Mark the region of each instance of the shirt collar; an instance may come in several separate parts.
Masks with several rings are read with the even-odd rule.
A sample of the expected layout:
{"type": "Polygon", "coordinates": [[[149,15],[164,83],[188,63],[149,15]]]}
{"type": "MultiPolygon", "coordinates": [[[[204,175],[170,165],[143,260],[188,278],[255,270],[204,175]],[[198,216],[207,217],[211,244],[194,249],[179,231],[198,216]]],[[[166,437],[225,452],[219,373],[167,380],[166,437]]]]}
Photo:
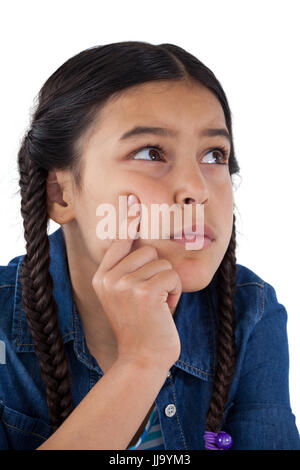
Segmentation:
{"type": "MultiPolygon", "coordinates": [[[[181,342],[181,353],[174,366],[206,381],[212,380],[215,371],[217,350],[216,352],[217,331],[215,279],[215,275],[211,282],[205,289],[194,292],[183,292],[178,302],[174,318],[181,342]]],[[[80,318],[73,297],[68,265],[65,242],[62,227],[49,235],[50,251],[50,271],[54,284],[54,295],[58,308],[58,321],[64,344],[74,339],[74,350],[79,360],[86,364],[90,369],[97,369],[95,358],[89,354],[80,318]]],[[[13,316],[12,335],[14,347],[17,352],[34,352],[34,343],[26,319],[23,307],[21,286],[19,276],[19,271],[23,256],[19,256],[17,265],[13,316]]]]}

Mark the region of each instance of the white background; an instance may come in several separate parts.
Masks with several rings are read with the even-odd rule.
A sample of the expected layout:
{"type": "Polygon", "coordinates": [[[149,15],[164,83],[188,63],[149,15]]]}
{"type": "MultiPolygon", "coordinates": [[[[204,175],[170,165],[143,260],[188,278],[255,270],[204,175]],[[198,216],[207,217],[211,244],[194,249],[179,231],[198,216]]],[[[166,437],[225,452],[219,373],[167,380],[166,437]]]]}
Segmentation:
{"type": "MultiPolygon", "coordinates": [[[[298,371],[299,345],[299,207],[300,168],[299,135],[300,78],[299,55],[300,34],[299,21],[300,2],[289,0],[279,2],[274,0],[178,1],[174,0],[128,1],[28,1],[11,0],[0,4],[1,71],[0,80],[1,106],[0,215],[1,225],[0,264],[5,265],[14,257],[25,253],[18,189],[17,154],[20,140],[27,128],[34,99],[45,80],[67,59],[88,47],[126,40],[139,40],[158,44],[166,42],[177,44],[195,55],[214,72],[225,90],[232,112],[234,142],[242,178],[237,180],[239,186],[235,193],[235,200],[238,207],[237,220],[237,262],[250,268],[264,280],[275,287],[278,300],[287,308],[290,357],[290,394],[292,407],[300,430],[300,383],[298,371]]],[[[49,234],[59,227],[52,221],[49,234]]]]}

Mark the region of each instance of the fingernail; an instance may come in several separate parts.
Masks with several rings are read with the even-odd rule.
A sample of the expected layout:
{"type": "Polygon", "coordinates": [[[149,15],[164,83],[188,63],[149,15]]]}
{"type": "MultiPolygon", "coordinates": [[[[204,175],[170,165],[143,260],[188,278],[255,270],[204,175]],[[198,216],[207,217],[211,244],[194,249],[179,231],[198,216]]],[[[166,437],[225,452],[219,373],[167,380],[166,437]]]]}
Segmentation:
{"type": "Polygon", "coordinates": [[[136,197],[134,195],[130,194],[128,197],[128,207],[129,207],[135,203],[139,202],[138,201],[136,197]]]}

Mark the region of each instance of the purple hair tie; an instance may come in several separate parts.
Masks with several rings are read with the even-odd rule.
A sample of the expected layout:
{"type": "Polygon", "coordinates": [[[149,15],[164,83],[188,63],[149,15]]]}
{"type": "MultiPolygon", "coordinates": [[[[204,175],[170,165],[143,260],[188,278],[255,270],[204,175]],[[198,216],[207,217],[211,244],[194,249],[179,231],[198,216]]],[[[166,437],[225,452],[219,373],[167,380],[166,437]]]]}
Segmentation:
{"type": "Polygon", "coordinates": [[[204,435],[205,445],[205,449],[208,450],[227,450],[232,446],[233,442],[232,437],[227,433],[223,431],[216,433],[209,431],[205,431],[204,435]]]}

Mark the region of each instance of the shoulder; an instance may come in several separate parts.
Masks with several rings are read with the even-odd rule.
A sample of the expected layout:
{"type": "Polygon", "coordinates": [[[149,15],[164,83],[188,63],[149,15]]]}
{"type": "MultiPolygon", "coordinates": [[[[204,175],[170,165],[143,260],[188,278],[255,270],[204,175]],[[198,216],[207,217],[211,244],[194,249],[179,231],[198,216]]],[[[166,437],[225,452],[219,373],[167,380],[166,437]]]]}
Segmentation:
{"type": "Polygon", "coordinates": [[[8,299],[6,295],[11,294],[11,290],[14,290],[17,284],[19,268],[24,255],[20,255],[15,257],[9,261],[8,265],[0,265],[0,308],[3,307],[3,302],[8,299]]]}
{"type": "Polygon", "coordinates": [[[0,289],[4,289],[11,286],[16,284],[16,279],[18,267],[22,258],[23,258],[23,254],[15,257],[11,259],[7,265],[0,265],[0,289]]]}
{"type": "Polygon", "coordinates": [[[1,341],[7,345],[11,340],[11,336],[14,312],[17,293],[17,285],[18,273],[23,256],[23,254],[14,258],[5,266],[1,265],[0,268],[0,341],[1,341]]]}
{"type": "Polygon", "coordinates": [[[235,330],[236,342],[239,358],[237,368],[242,367],[244,375],[259,363],[260,365],[264,364],[268,370],[273,367],[279,367],[285,374],[288,369],[288,349],[287,324],[287,312],[285,306],[278,301],[276,290],[274,286],[266,281],[260,276],[250,269],[242,265],[238,265],[237,276],[237,286],[234,305],[235,305],[235,321],[236,325],[235,330]],[[276,362],[277,366],[273,363],[276,362]]]}
{"type": "Polygon", "coordinates": [[[286,318],[287,313],[284,305],[278,301],[276,290],[275,286],[268,282],[259,275],[249,268],[241,264],[237,264],[236,289],[236,294],[235,298],[237,318],[246,317],[249,323],[253,326],[267,317],[272,316],[274,321],[277,318],[286,318]]]}

